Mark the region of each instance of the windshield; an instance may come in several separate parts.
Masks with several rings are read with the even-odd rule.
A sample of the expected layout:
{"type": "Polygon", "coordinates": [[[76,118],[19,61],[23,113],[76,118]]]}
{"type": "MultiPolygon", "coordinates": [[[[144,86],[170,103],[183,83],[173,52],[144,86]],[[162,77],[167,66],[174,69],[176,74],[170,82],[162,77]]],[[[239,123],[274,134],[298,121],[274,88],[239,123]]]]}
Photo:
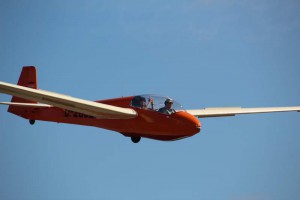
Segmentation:
{"type": "MultiPolygon", "coordinates": [[[[169,97],[165,97],[154,95],[138,95],[133,98],[131,102],[131,106],[141,108],[158,111],[159,109],[164,107],[165,106],[165,102],[167,99],[171,99],[169,97]],[[153,104],[151,103],[152,101],[153,103],[153,104]]],[[[183,106],[179,103],[176,100],[175,102],[172,98],[173,102],[172,109],[176,110],[174,111],[184,110],[183,106]]]]}

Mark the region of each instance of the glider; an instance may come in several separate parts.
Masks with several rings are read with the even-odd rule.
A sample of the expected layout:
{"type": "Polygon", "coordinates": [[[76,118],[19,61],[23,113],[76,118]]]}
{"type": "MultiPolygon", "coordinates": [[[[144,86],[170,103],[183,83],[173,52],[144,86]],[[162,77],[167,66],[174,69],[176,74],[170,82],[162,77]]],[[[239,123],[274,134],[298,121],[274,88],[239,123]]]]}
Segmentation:
{"type": "Polygon", "coordinates": [[[24,66],[17,85],[3,82],[0,82],[0,93],[8,94],[13,96],[10,102],[0,102],[0,104],[8,105],[8,112],[12,113],[28,120],[33,125],[37,120],[92,126],[106,129],[118,132],[126,136],[131,138],[132,142],[137,143],[143,138],[147,138],[166,141],[170,141],[177,140],[192,136],[200,132],[201,128],[200,121],[196,118],[234,116],[241,114],[248,114],[277,112],[300,111],[300,106],[294,107],[278,107],[256,108],[226,107],[197,109],[191,110],[184,110],[181,104],[169,98],[155,95],[141,95],[102,100],[92,101],[77,98],[65,95],[38,89],[36,68],[33,66],[24,66]]]}

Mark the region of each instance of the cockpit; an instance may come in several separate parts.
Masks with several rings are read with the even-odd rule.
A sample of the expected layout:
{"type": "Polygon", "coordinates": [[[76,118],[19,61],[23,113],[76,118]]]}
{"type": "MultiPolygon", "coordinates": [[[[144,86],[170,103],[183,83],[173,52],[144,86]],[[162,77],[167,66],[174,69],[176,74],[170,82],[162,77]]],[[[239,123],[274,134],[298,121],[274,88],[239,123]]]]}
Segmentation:
{"type": "Polygon", "coordinates": [[[133,97],[133,99],[131,101],[131,106],[134,107],[142,109],[150,110],[160,112],[161,109],[165,107],[165,102],[167,102],[171,100],[172,103],[172,107],[171,107],[174,111],[175,112],[184,110],[183,106],[179,103],[170,98],[161,96],[153,95],[140,95],[133,97]]]}

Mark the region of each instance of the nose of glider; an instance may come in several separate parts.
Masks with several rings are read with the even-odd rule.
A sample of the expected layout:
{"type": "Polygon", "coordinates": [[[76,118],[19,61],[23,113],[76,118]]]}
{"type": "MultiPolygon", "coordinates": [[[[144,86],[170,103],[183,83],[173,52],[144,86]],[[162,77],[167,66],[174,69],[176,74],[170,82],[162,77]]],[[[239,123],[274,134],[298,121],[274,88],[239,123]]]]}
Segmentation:
{"type": "Polygon", "coordinates": [[[189,115],[189,120],[191,135],[193,135],[199,133],[201,130],[201,124],[199,120],[195,117],[192,115],[190,117],[189,115]]]}
{"type": "Polygon", "coordinates": [[[193,118],[192,122],[195,128],[195,133],[199,133],[201,130],[201,123],[200,122],[196,117],[192,116],[191,117],[193,118]]]}
{"type": "Polygon", "coordinates": [[[199,125],[196,125],[196,129],[198,132],[197,133],[201,131],[201,123],[199,121],[199,125]]]}
{"type": "Polygon", "coordinates": [[[181,112],[179,113],[184,119],[186,125],[185,128],[184,132],[185,130],[186,134],[187,132],[191,135],[193,135],[200,132],[201,130],[201,124],[199,120],[194,116],[186,112],[181,112]]]}

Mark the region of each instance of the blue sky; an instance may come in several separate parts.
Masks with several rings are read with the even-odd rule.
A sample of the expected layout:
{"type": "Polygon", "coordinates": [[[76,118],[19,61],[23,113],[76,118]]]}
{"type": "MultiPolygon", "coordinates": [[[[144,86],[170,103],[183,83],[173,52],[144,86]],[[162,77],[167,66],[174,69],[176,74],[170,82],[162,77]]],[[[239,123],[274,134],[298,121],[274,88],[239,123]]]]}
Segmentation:
{"type": "MultiPolygon", "coordinates": [[[[23,65],[36,65],[40,88],[90,100],[94,100],[139,94],[152,93],[173,97],[188,109],[223,106],[261,107],[266,106],[291,106],[300,105],[299,83],[300,49],[300,2],[295,0],[279,1],[270,0],[238,1],[233,0],[141,1],[133,0],[95,1],[63,0],[43,1],[1,0],[0,5],[0,81],[17,83],[23,65]]],[[[203,131],[194,137],[174,142],[166,142],[144,139],[138,144],[132,144],[130,140],[117,133],[97,128],[37,121],[34,126],[30,126],[28,121],[6,112],[6,106],[0,106],[0,200],[59,200],[104,199],[108,200],[127,199],[248,200],[263,200],[300,199],[300,145],[300,113],[281,113],[202,119],[203,131]]],[[[0,101],[9,101],[11,97],[0,93],[0,101]]]]}

